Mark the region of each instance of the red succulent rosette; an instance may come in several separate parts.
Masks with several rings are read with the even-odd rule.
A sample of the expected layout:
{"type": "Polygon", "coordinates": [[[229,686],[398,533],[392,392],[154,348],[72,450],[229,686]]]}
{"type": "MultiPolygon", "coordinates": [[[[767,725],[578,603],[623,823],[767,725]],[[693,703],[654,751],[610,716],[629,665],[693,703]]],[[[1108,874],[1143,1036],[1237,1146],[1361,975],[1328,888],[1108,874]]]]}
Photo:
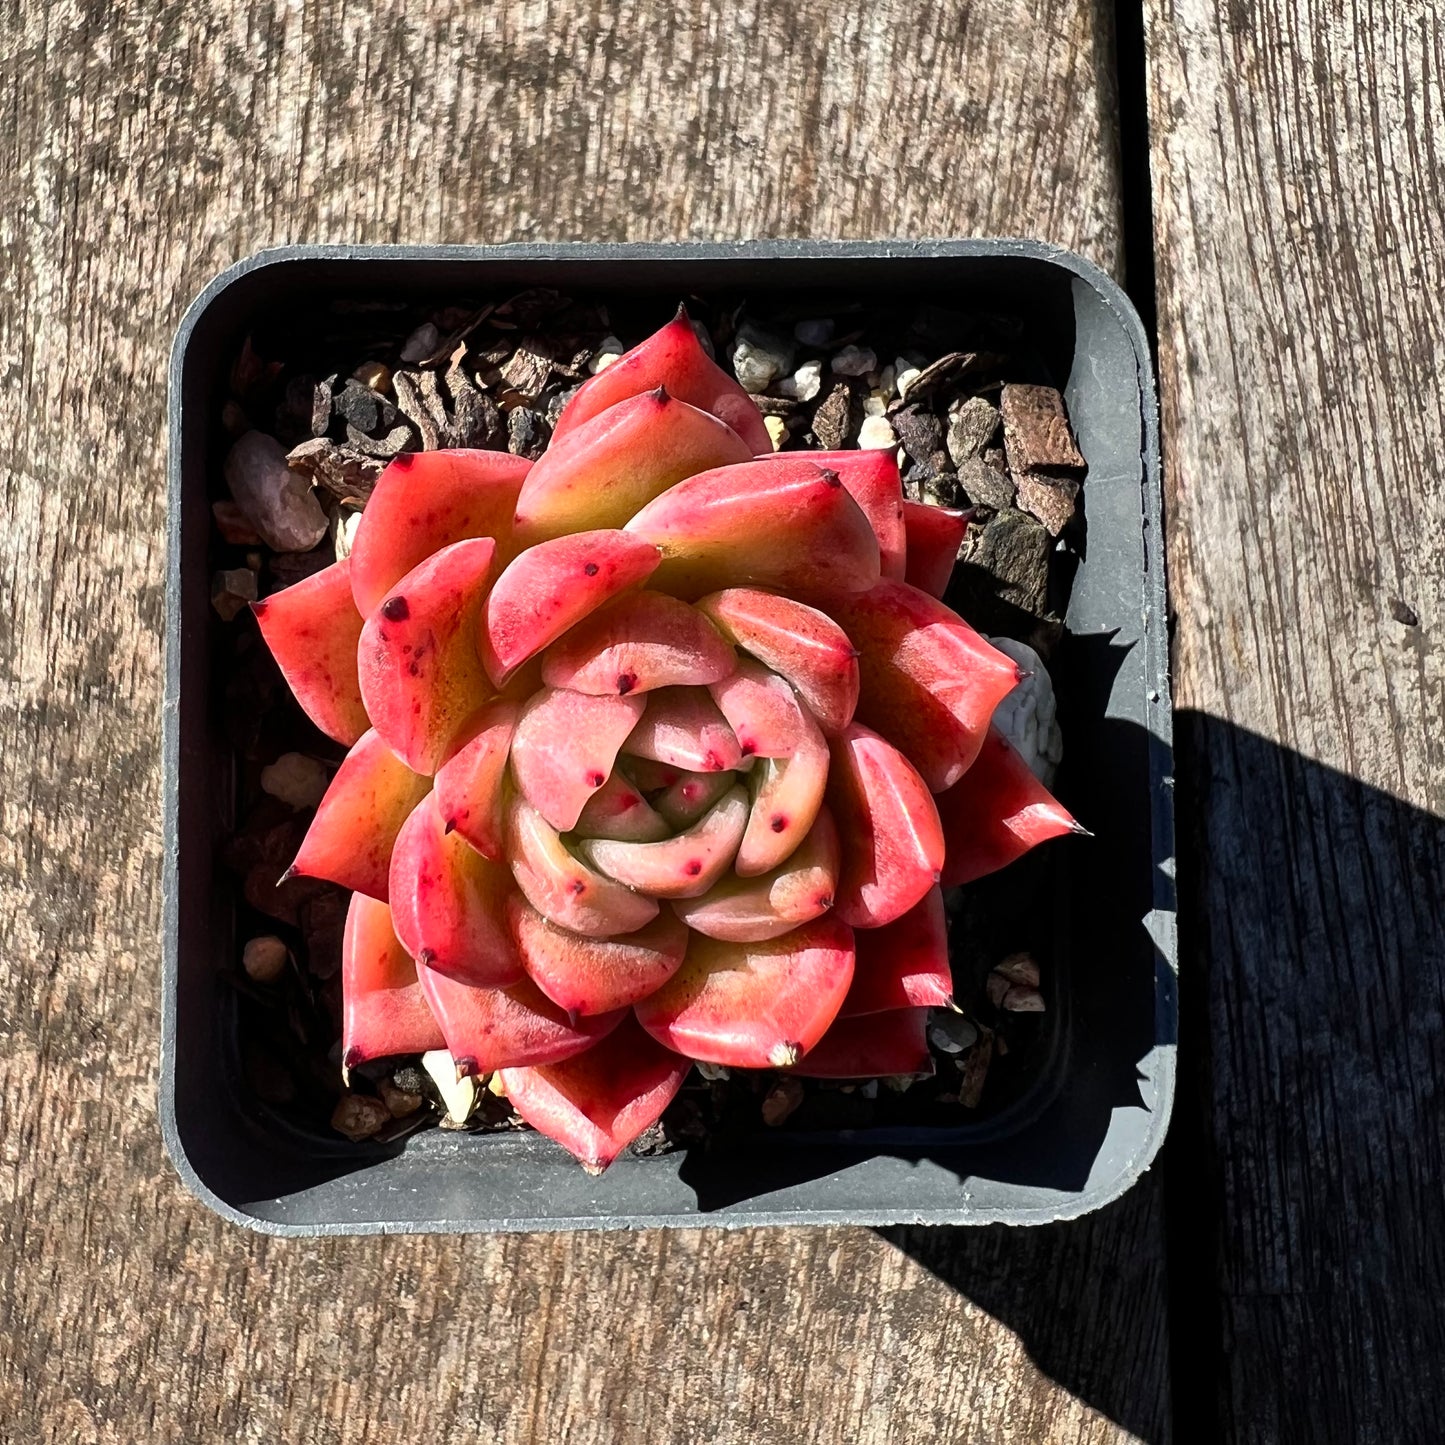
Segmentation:
{"type": "Polygon", "coordinates": [[[440,451],[398,457],[379,478],[347,559],[255,606],[262,631],[304,711],[349,750],[290,870],[353,889],[343,959],[345,1064],[445,1047],[463,1072],[497,1074],[519,1115],[598,1171],[660,1115],[694,1061],[833,1078],[926,1073],[925,1015],[952,995],[940,884],[965,883],[1075,825],[989,719],[1020,679],[1017,665],[939,601],[964,522],[905,501],[891,453],[773,453],[753,400],[708,358],[683,315],[578,390],[536,465],[493,451],[440,451]]]}

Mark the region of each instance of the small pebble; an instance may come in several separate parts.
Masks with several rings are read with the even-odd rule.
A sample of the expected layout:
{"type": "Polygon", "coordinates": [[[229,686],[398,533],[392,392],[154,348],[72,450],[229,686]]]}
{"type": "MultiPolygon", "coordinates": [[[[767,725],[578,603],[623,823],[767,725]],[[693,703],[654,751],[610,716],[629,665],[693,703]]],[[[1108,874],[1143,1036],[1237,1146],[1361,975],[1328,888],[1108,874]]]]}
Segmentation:
{"type": "Polygon", "coordinates": [[[213,516],[223,540],[236,545],[254,545],[262,540],[251,526],[242,509],[234,501],[222,500],[212,503],[213,516]]]}
{"type": "Polygon", "coordinates": [[[985,991],[990,1003],[997,1007],[1001,1007],[1005,996],[1013,985],[1002,975],[996,972],[991,972],[988,976],[985,983],[985,991]]]}
{"type": "Polygon", "coordinates": [[[928,1029],[928,1043],[941,1053],[952,1055],[962,1054],[978,1040],[978,1029],[969,1019],[950,1010],[937,1010],[930,1021],[928,1029]]]}
{"type": "Polygon", "coordinates": [[[878,1098],[879,1088],[878,1080],[874,1079],[867,1081],[860,1086],[858,1092],[862,1097],[870,1100],[878,1098]]]}
{"type": "Polygon", "coordinates": [[[529,407],[519,405],[507,413],[508,450],[513,454],[534,460],[541,455],[546,446],[548,438],[547,424],[541,413],[529,407]]]}
{"type": "Polygon", "coordinates": [[[772,441],[774,451],[778,451],[788,433],[786,422],[783,418],[775,416],[768,416],[763,419],[765,427],[772,441]]]}
{"type": "Polygon", "coordinates": [[[896,393],[897,381],[896,367],[890,364],[881,371],[877,385],[877,389],[889,400],[896,393]]]}
{"type": "Polygon", "coordinates": [[[764,1123],[771,1127],[778,1127],[801,1105],[804,1095],[804,1087],[800,1079],[790,1076],[779,1080],[762,1100],[761,1112],[764,1123]]]}
{"type": "Polygon", "coordinates": [[[1003,996],[1001,1006],[1005,1011],[1017,1013],[1028,1012],[1041,1013],[1045,1011],[1045,1001],[1039,989],[1015,985],[1009,987],[1003,996]]]}
{"type": "Polygon", "coordinates": [[[332,1128],[355,1143],[375,1135],[389,1122],[391,1116],[387,1107],[380,1099],[370,1096],[349,1094],[342,1097],[337,1104],[330,1121],[332,1128]]]}
{"type": "Polygon", "coordinates": [[[602,371],[619,359],[626,352],[623,344],[615,335],[607,335],[593,354],[588,363],[589,372],[594,375],[602,371]]]}
{"type": "Polygon", "coordinates": [[[285,970],[289,956],[289,950],[281,939],[273,935],[263,935],[248,941],[243,950],[243,968],[249,978],[259,984],[270,984],[275,982],[285,970]]]}
{"type": "Polygon", "coordinates": [[[282,755],[272,764],[262,769],[260,780],[263,791],[298,810],[317,806],[329,786],[330,776],[324,765],[317,760],[297,752],[289,752],[282,755]]]}
{"type": "Polygon", "coordinates": [[[211,604],[224,621],[231,622],[249,603],[257,600],[258,594],[256,574],[249,568],[223,569],[213,575],[211,586],[211,604]]]}
{"type": "Polygon", "coordinates": [[[430,1051],[422,1055],[422,1065],[438,1090],[446,1109],[446,1122],[455,1128],[464,1125],[476,1105],[478,1092],[476,1080],[469,1075],[458,1080],[453,1056],[446,1049],[430,1051]]]}
{"type": "Polygon", "coordinates": [[[895,383],[899,399],[906,399],[910,387],[922,373],[921,369],[909,367],[897,369],[895,383]]]}
{"type": "Polygon", "coordinates": [[[858,435],[858,444],[861,449],[889,449],[896,446],[898,439],[891,424],[885,416],[867,416],[863,422],[858,435]]]}
{"type": "Polygon", "coordinates": [[[835,322],[831,319],[811,319],[798,322],[794,328],[795,339],[802,345],[821,349],[827,346],[832,340],[835,333],[835,322]]]}
{"type": "Polygon", "coordinates": [[[780,376],[792,370],[794,348],[791,341],[766,331],[750,322],[744,322],[739,329],[731,351],[732,364],[739,383],[749,393],[760,394],[780,376]]]}
{"type": "Polygon", "coordinates": [[[888,401],[878,390],[866,397],[863,404],[864,415],[868,418],[885,416],[887,409],[888,401]]]}
{"type": "Polygon", "coordinates": [[[822,384],[822,362],[817,359],[803,363],[790,377],[783,378],[777,385],[777,392],[785,397],[804,402],[812,400],[819,394],[822,384]]]}
{"type": "Polygon", "coordinates": [[[390,392],[392,381],[390,369],[379,361],[368,361],[357,367],[352,377],[374,393],[385,394],[390,392]]]}
{"type": "Polygon", "coordinates": [[[695,1064],[697,1071],[702,1078],[710,1082],[725,1080],[730,1077],[730,1071],[726,1066],[714,1064],[698,1060],[695,1064]]]}
{"type": "Polygon", "coordinates": [[[350,556],[362,515],[361,509],[344,507],[338,507],[333,515],[331,529],[332,539],[337,560],[341,561],[350,556]]]}
{"type": "Polygon", "coordinates": [[[507,1098],[506,1086],[500,1071],[496,1071],[489,1076],[486,1083],[486,1089],[489,1094],[497,1098],[507,1098]]]}
{"type": "Polygon", "coordinates": [[[836,375],[860,377],[877,369],[877,358],[875,353],[870,349],[851,344],[841,349],[832,359],[831,368],[836,375]]]}
{"type": "Polygon", "coordinates": [[[222,424],[227,433],[233,437],[238,437],[242,435],[249,429],[250,423],[243,408],[235,400],[227,400],[222,409],[222,424]]]}
{"type": "Polygon", "coordinates": [[[329,523],[306,478],[289,468],[285,450],[274,438],[254,430],[245,433],[233,446],[224,463],[224,476],[233,498],[261,538],[276,552],[305,552],[316,546],[326,534],[329,523]]]}
{"type": "Polygon", "coordinates": [[[415,1112],[423,1103],[423,1095],[419,1092],[414,1092],[398,1088],[391,1079],[383,1078],[377,1081],[378,1094],[388,1110],[392,1118],[403,1118],[415,1112]]]}
{"type": "Polygon", "coordinates": [[[400,354],[400,359],[407,363],[420,363],[436,352],[441,340],[439,328],[430,321],[417,327],[406,340],[400,354]]]}

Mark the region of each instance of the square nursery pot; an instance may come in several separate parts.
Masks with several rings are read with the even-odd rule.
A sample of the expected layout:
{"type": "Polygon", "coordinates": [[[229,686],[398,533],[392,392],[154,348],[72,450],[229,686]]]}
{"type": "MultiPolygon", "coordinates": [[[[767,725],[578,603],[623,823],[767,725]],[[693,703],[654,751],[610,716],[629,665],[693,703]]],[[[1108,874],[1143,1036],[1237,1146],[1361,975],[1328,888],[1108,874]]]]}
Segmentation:
{"type": "Polygon", "coordinates": [[[232,268],[209,285],[184,317],[171,359],[165,714],[165,941],[160,1112],[167,1149],[190,1190],[225,1217],[268,1233],[298,1235],[723,1225],[1047,1222],[1084,1214],[1119,1196],[1150,1165],[1165,1132],[1174,1088],[1177,1008],[1170,720],[1156,400],[1145,332],[1120,288],[1079,256],[1027,240],[910,243],[330,248],[298,247],[264,253],[232,268]],[[230,362],[248,331],[318,297],[448,299],[535,286],[600,297],[786,293],[793,300],[813,291],[1010,313],[1062,388],[1087,467],[1087,536],[1054,666],[1068,749],[1057,792],[1096,837],[1048,847],[1048,1023],[1024,1084],[1001,1110],[953,1126],[758,1133],[723,1149],[620,1158],[602,1178],[589,1178],[563,1150],[532,1132],[481,1134],[424,1130],[383,1148],[295,1134],[255,1107],[241,1081],[223,974],[236,957],[234,894],[216,856],[234,805],[235,765],[211,702],[210,673],[220,626],[209,604],[208,536],[225,442],[219,420],[230,362]]]}

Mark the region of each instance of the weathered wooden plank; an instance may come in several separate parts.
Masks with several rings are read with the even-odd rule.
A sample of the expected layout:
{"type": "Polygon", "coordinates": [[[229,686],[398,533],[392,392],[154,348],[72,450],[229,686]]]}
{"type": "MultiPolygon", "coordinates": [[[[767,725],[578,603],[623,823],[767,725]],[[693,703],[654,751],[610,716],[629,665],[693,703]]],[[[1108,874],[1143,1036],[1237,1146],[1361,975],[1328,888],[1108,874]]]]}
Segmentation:
{"type": "Polygon", "coordinates": [[[1147,6],[1160,324],[1180,733],[1181,817],[1194,825],[1182,857],[1182,920],[1199,1007],[1208,1139],[1197,1180],[1211,1207],[1201,1226],[1224,1302],[1217,1391],[1223,1439],[1310,1440],[1431,1439],[1445,1392],[1441,1078],[1445,1071],[1445,823],[1445,669],[1438,635],[1445,620],[1445,496],[1438,465],[1445,434],[1442,159],[1445,34],[1437,8],[1380,6],[1365,0],[1154,0],[1147,6]]]}
{"type": "Polygon", "coordinates": [[[158,756],[165,348],[185,302],[214,271],[262,245],[290,240],[468,240],[778,235],[1040,234],[1118,263],[1118,189],[1109,108],[1107,8],[1082,0],[849,7],[560,3],[386,7],[164,1],[112,8],[37,2],[9,6],[0,47],[0,579],[0,998],[0,1415],[17,1438],[73,1441],[421,1439],[723,1441],[961,1438],[1108,1442],[1165,1431],[1159,1202],[1152,1182],[1093,1223],[1032,1233],[900,1236],[908,1253],[866,1231],[275,1243],[223,1227],[183,1194],[162,1160],[153,1115],[158,979],[158,756]]]}

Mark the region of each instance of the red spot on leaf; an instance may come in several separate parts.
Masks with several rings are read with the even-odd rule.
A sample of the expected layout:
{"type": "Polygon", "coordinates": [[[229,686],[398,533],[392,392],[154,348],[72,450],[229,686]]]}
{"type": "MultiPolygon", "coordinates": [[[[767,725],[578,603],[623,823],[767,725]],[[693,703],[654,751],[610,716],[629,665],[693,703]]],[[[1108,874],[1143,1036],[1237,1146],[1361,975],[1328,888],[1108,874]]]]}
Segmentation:
{"type": "Polygon", "coordinates": [[[770,826],[773,831],[779,833],[785,830],[788,824],[788,820],[786,816],[781,814],[774,814],[770,820],[770,826]]]}
{"type": "Polygon", "coordinates": [[[395,596],[385,600],[381,606],[381,613],[388,621],[399,622],[406,621],[410,615],[408,604],[404,596],[395,596]]]}

